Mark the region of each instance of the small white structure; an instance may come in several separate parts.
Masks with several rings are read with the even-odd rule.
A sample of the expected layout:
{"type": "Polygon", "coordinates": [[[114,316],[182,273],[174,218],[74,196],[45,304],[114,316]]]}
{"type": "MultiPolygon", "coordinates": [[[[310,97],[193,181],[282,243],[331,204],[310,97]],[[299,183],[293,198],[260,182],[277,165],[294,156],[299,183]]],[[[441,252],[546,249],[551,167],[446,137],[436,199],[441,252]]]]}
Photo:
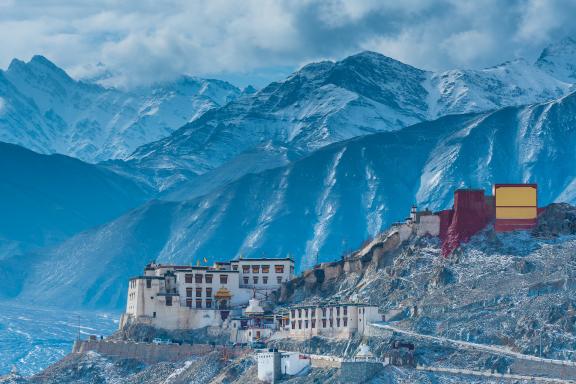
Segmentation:
{"type": "Polygon", "coordinates": [[[311,360],[309,356],[295,352],[280,352],[274,348],[267,351],[258,353],[256,357],[258,364],[258,379],[263,382],[268,383],[276,382],[282,375],[289,376],[300,374],[311,366],[311,360]]]}
{"type": "Polygon", "coordinates": [[[439,236],[440,232],[440,216],[427,209],[423,211],[418,211],[416,206],[412,205],[410,213],[410,216],[405,219],[404,222],[399,222],[394,224],[395,230],[399,234],[401,242],[407,240],[410,236],[415,235],[419,237],[427,235],[432,236],[439,236]]]}
{"type": "Polygon", "coordinates": [[[358,351],[354,357],[354,361],[371,361],[369,362],[376,361],[376,360],[368,345],[363,343],[364,344],[361,344],[358,351]]]}
{"type": "Polygon", "coordinates": [[[220,326],[234,308],[239,309],[242,305],[246,305],[255,290],[264,296],[279,288],[281,284],[293,278],[294,262],[291,258],[277,258],[261,259],[242,259],[229,262],[217,262],[212,267],[204,266],[186,266],[151,264],[147,265],[142,276],[131,278],[129,282],[127,308],[120,321],[121,329],[129,322],[143,323],[166,329],[194,329],[209,326],[220,326]]]}
{"type": "Polygon", "coordinates": [[[315,336],[322,336],[341,339],[347,339],[356,334],[365,335],[368,331],[370,323],[382,320],[382,316],[379,314],[378,307],[366,304],[356,303],[323,303],[325,304],[293,306],[289,308],[288,336],[301,339],[306,339],[315,336]]]}
{"type": "Polygon", "coordinates": [[[273,383],[277,381],[280,377],[281,373],[281,354],[277,350],[271,349],[266,352],[262,352],[258,353],[256,357],[257,361],[258,373],[258,379],[265,383],[273,383]]]}
{"type": "Polygon", "coordinates": [[[231,322],[230,341],[234,343],[249,343],[263,341],[268,338],[278,329],[277,322],[274,315],[270,313],[267,314],[260,304],[260,301],[255,297],[249,300],[249,305],[244,310],[242,316],[236,317],[232,317],[231,322]]]}

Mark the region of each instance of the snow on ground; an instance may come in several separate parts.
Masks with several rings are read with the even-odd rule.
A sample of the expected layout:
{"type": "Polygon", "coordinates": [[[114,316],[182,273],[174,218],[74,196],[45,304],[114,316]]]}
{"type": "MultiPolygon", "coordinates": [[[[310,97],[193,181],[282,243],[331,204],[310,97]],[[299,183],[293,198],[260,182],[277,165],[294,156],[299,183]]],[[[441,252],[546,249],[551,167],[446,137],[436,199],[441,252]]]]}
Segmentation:
{"type": "Polygon", "coordinates": [[[42,308],[33,308],[4,303],[0,303],[0,375],[7,373],[15,366],[22,375],[29,375],[40,371],[69,353],[79,330],[82,337],[89,335],[108,335],[117,329],[119,315],[115,313],[81,312],[42,308]]]}

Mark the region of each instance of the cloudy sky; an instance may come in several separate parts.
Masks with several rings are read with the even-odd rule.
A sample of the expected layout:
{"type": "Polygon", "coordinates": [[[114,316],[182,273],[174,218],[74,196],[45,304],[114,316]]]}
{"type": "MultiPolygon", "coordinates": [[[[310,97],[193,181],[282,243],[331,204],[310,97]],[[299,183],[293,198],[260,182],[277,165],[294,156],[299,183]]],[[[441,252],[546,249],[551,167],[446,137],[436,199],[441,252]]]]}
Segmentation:
{"type": "Polygon", "coordinates": [[[0,68],[6,68],[14,57],[27,60],[34,54],[43,54],[77,77],[85,77],[103,70],[99,63],[115,75],[114,82],[127,86],[172,78],[181,73],[228,79],[241,86],[251,83],[261,86],[272,80],[280,79],[294,69],[310,61],[324,59],[338,59],[363,50],[374,50],[421,68],[435,70],[460,67],[477,68],[493,65],[515,57],[524,57],[533,61],[545,45],[566,36],[576,36],[576,1],[570,0],[378,0],[288,0],[284,1],[260,0],[225,1],[221,0],[157,0],[0,0],[0,68]]]}

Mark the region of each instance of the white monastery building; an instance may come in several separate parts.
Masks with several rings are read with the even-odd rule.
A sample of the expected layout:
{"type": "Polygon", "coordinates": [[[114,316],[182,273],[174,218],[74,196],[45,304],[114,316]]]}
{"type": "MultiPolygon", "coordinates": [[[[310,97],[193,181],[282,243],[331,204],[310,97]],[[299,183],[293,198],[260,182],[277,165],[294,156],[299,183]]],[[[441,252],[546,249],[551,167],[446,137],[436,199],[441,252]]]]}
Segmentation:
{"type": "Polygon", "coordinates": [[[228,262],[217,262],[212,267],[204,266],[186,266],[149,264],[145,267],[144,275],[131,278],[129,282],[127,308],[120,321],[120,328],[129,323],[143,323],[166,329],[194,329],[210,326],[220,326],[228,318],[230,311],[246,305],[256,292],[264,296],[280,287],[282,283],[289,281],[294,277],[294,261],[290,258],[260,258],[256,259],[240,259],[228,262]]]}
{"type": "Polygon", "coordinates": [[[326,304],[293,306],[289,308],[289,318],[288,323],[284,326],[288,331],[289,337],[304,339],[310,338],[314,336],[322,336],[341,339],[347,339],[354,335],[364,335],[368,330],[369,324],[373,322],[382,321],[382,315],[379,314],[378,307],[367,304],[359,303],[324,303],[326,304]]]}

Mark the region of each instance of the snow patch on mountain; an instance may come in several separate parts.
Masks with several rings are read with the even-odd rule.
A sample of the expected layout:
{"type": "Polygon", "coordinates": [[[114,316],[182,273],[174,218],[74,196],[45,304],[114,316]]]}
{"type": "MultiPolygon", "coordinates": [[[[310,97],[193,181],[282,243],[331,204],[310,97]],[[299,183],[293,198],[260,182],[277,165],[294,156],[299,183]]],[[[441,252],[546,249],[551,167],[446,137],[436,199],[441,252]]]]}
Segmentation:
{"type": "Polygon", "coordinates": [[[552,44],[543,50],[543,51],[536,62],[536,66],[556,78],[569,83],[576,83],[576,40],[570,37],[566,37],[558,42],[552,44]]]}

